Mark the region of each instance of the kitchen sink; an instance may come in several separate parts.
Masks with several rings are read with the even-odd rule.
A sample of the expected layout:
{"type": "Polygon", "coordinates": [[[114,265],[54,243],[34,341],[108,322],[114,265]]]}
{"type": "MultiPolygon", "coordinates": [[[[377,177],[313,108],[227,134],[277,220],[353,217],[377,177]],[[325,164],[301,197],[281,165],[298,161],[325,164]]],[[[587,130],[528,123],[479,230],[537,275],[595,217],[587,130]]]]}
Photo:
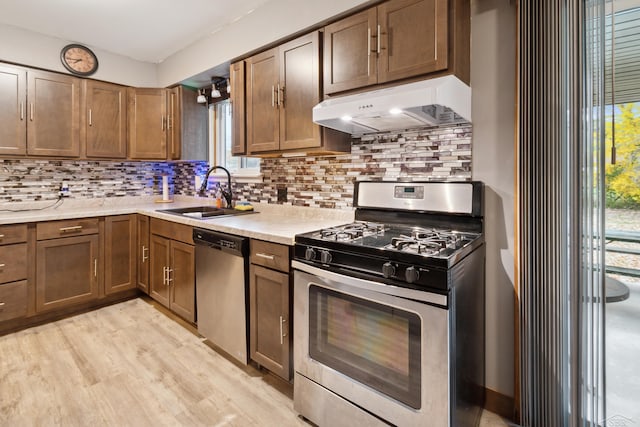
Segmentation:
{"type": "Polygon", "coordinates": [[[158,210],[158,212],[173,214],[198,219],[209,219],[223,216],[240,215],[256,213],[253,211],[242,211],[229,208],[219,208],[212,206],[199,206],[195,207],[191,207],[170,209],[158,210]]]}

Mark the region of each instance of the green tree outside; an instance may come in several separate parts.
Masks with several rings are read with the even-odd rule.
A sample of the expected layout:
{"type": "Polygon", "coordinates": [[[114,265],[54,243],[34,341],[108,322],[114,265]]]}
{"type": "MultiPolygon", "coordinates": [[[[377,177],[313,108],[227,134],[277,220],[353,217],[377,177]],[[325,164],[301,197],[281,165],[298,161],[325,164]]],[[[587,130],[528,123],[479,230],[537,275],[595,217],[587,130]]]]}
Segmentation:
{"type": "Polygon", "coordinates": [[[640,104],[634,103],[616,105],[615,126],[616,164],[611,164],[610,156],[612,144],[612,119],[608,120],[606,124],[606,144],[607,162],[605,168],[606,207],[613,208],[640,209],[640,104]]]}

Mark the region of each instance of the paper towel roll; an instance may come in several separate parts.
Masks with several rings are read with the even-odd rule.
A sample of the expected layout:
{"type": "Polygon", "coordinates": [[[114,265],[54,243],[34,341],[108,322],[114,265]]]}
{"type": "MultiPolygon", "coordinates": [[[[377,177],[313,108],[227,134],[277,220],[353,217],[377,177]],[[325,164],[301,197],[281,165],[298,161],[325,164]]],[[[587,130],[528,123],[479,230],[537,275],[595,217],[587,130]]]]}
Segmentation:
{"type": "Polygon", "coordinates": [[[162,200],[165,201],[171,200],[169,198],[169,193],[168,176],[163,174],[162,179],[162,200]]]}

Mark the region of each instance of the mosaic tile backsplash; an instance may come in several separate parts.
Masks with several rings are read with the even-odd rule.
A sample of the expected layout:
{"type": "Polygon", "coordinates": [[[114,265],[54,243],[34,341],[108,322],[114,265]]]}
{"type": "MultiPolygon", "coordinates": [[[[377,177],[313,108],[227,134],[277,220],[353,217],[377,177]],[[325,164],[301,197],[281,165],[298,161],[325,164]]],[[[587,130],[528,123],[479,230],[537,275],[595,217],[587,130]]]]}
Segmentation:
{"type": "MultiPolygon", "coordinates": [[[[351,154],[317,157],[311,156],[261,159],[262,183],[233,183],[234,199],[268,203],[284,203],[302,206],[337,208],[348,208],[352,206],[353,187],[356,179],[372,179],[389,180],[398,178],[416,177],[434,180],[471,180],[471,124],[450,127],[430,128],[399,133],[385,133],[370,135],[353,141],[351,154]],[[278,201],[278,190],[286,189],[286,202],[278,201]]],[[[56,200],[61,182],[68,182],[72,198],[96,198],[161,194],[161,175],[168,174],[171,194],[195,195],[195,175],[204,176],[208,167],[207,162],[129,162],[66,160],[0,159],[0,202],[56,200]]],[[[213,183],[208,191],[211,196],[216,191],[213,183]]]]}

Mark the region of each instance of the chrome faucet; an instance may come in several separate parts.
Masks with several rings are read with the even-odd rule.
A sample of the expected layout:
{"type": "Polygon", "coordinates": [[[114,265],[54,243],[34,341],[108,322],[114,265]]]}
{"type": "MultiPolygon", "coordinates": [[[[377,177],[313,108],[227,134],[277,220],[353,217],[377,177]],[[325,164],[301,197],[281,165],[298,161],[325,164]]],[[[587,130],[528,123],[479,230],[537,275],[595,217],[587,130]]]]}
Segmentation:
{"type": "Polygon", "coordinates": [[[219,166],[212,166],[207,172],[205,176],[201,186],[198,192],[199,196],[204,196],[206,192],[208,183],[208,179],[212,171],[216,169],[221,169],[227,174],[228,180],[228,190],[226,191],[221,188],[221,192],[226,201],[227,207],[231,208],[232,201],[231,180],[231,176],[229,171],[225,167],[219,166]]]}

